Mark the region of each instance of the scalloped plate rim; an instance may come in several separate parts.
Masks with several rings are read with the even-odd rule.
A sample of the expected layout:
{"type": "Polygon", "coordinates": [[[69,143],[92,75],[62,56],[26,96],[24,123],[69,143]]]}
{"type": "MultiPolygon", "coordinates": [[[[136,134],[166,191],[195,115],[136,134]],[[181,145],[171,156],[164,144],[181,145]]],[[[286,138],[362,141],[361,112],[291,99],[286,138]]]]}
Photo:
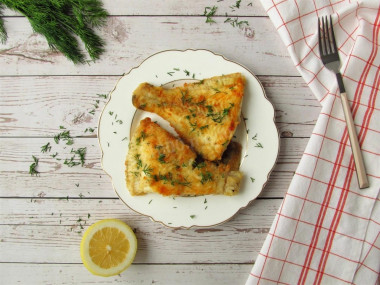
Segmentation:
{"type": "Polygon", "coordinates": [[[146,58],[138,65],[130,69],[129,72],[123,74],[117,81],[113,89],[109,93],[108,100],[103,109],[99,117],[98,124],[98,141],[101,151],[101,166],[104,171],[111,179],[112,186],[119,199],[129,208],[135,212],[150,218],[153,221],[161,224],[166,227],[178,229],[178,228],[185,229],[189,229],[193,227],[207,228],[219,225],[228,221],[243,209],[249,206],[259,195],[265,187],[274,168],[277,162],[280,148],[280,138],[278,129],[275,123],[275,115],[273,114],[272,122],[276,130],[277,144],[276,155],[272,167],[268,172],[260,191],[251,199],[242,205],[229,217],[223,220],[207,225],[199,225],[195,223],[187,226],[183,225],[177,226],[172,226],[159,219],[157,219],[150,215],[137,210],[127,203],[119,194],[114,182],[114,178],[104,165],[105,152],[101,140],[101,129],[100,125],[105,111],[112,99],[112,96],[121,80],[126,76],[130,75],[134,71],[138,69],[150,59],[163,53],[178,52],[182,53],[191,52],[205,52],[209,53],[213,56],[220,57],[226,61],[237,65],[249,72],[255,79],[261,88],[262,94],[273,110],[274,114],[274,107],[268,98],[262,84],[255,74],[243,65],[234,61],[228,59],[221,55],[206,49],[188,49],[184,50],[168,49],[153,54],[146,58]]]}

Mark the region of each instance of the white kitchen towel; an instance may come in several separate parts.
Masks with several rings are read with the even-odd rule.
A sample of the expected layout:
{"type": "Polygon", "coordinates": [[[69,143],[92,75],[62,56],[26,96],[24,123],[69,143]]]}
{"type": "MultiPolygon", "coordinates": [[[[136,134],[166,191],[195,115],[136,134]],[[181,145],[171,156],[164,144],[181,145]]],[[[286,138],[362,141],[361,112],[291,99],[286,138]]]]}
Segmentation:
{"type": "Polygon", "coordinates": [[[380,101],[379,93],[380,81],[380,0],[364,1],[332,0],[260,0],[288,50],[297,69],[319,101],[322,109],[306,149],[266,239],[249,276],[246,284],[379,284],[380,260],[380,101]],[[342,64],[341,71],[346,90],[350,103],[369,179],[370,187],[366,189],[359,189],[348,135],[340,100],[337,82],[334,74],[324,67],[320,59],[318,44],[318,16],[332,15],[335,34],[342,64]]]}

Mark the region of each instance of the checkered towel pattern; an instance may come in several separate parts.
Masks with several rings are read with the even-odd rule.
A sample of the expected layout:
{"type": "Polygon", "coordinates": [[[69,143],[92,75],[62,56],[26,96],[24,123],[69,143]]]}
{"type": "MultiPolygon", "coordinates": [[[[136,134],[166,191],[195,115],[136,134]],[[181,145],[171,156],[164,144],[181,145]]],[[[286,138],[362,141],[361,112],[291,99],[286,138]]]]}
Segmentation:
{"type": "Polygon", "coordinates": [[[267,237],[247,281],[248,284],[379,284],[380,260],[380,98],[379,90],[380,82],[380,2],[376,0],[367,1],[321,0],[260,0],[286,46],[296,67],[321,104],[322,110],[305,151],[289,188],[280,207],[267,237]],[[350,103],[369,179],[370,188],[359,190],[355,168],[335,75],[324,67],[320,59],[318,44],[318,17],[332,14],[341,63],[341,72],[350,103]]]}

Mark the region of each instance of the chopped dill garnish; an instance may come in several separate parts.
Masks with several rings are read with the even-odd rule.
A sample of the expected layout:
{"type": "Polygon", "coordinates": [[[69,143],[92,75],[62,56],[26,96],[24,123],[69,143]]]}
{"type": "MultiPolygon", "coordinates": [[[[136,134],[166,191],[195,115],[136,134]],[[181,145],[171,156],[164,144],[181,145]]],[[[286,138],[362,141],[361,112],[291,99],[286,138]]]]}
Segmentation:
{"type": "Polygon", "coordinates": [[[166,163],[165,160],[166,155],[161,153],[159,156],[158,160],[161,164],[165,164],[166,163]]]}
{"type": "Polygon", "coordinates": [[[262,148],[263,148],[263,145],[259,142],[260,143],[256,143],[255,147],[262,148]]]}
{"type": "Polygon", "coordinates": [[[206,173],[201,173],[201,183],[203,184],[209,181],[212,181],[212,174],[209,172],[204,172],[206,173]]]}
{"type": "Polygon", "coordinates": [[[200,169],[206,166],[206,164],[203,160],[203,162],[197,164],[196,167],[198,169],[200,169]]]}
{"type": "Polygon", "coordinates": [[[75,156],[73,156],[69,159],[66,158],[64,162],[64,164],[68,166],[68,167],[72,167],[76,166],[80,164],[80,162],[74,160],[75,156]]]}
{"type": "Polygon", "coordinates": [[[92,133],[96,130],[93,128],[86,128],[85,130],[85,134],[86,132],[90,132],[92,133]]]}
{"type": "Polygon", "coordinates": [[[196,103],[197,106],[200,106],[201,104],[203,107],[206,101],[204,98],[203,100],[196,103]]]}
{"type": "Polygon", "coordinates": [[[152,175],[153,167],[152,169],[149,165],[145,164],[143,168],[143,171],[146,176],[151,177],[152,175]]]}
{"type": "Polygon", "coordinates": [[[249,26],[249,25],[248,21],[239,21],[237,16],[235,19],[233,19],[229,17],[223,22],[225,23],[229,23],[234,27],[242,28],[243,25],[249,26]]]}
{"type": "Polygon", "coordinates": [[[32,156],[32,157],[34,161],[29,167],[29,173],[31,176],[36,175],[36,177],[39,173],[36,169],[36,168],[38,165],[39,159],[34,156],[32,156]]]}
{"type": "Polygon", "coordinates": [[[74,154],[79,156],[79,158],[81,166],[83,166],[85,161],[85,157],[87,149],[86,147],[82,147],[84,148],[80,148],[76,150],[73,150],[72,148],[71,153],[75,153],[74,154]]]}
{"type": "Polygon", "coordinates": [[[188,98],[187,96],[187,92],[188,91],[184,92],[182,90],[180,91],[182,96],[181,98],[182,104],[188,103],[192,103],[191,102],[193,98],[189,96],[188,98]]]}
{"type": "Polygon", "coordinates": [[[204,14],[202,15],[206,16],[206,23],[211,23],[209,24],[215,23],[214,19],[212,18],[215,14],[218,8],[215,6],[211,7],[205,7],[204,12],[204,14]]]}
{"type": "Polygon", "coordinates": [[[136,144],[139,145],[142,139],[143,141],[147,136],[145,132],[143,130],[140,134],[140,136],[136,138],[136,144]]]}
{"type": "Polygon", "coordinates": [[[68,130],[60,133],[55,136],[54,137],[54,141],[58,144],[60,140],[65,141],[66,143],[66,145],[72,145],[74,143],[73,139],[70,135],[70,131],[68,130]]]}
{"type": "Polygon", "coordinates": [[[211,117],[212,120],[217,123],[221,123],[226,116],[228,115],[230,110],[234,105],[233,103],[230,103],[230,106],[227,108],[223,109],[223,111],[215,113],[214,114],[212,106],[208,105],[206,107],[208,110],[207,117],[211,117]]]}
{"type": "Polygon", "coordinates": [[[41,152],[43,153],[50,152],[51,148],[50,143],[49,141],[47,144],[41,147],[41,152]]]}
{"type": "Polygon", "coordinates": [[[106,94],[98,94],[96,95],[102,98],[107,99],[108,95],[106,94]]]}
{"type": "Polygon", "coordinates": [[[214,94],[221,93],[221,91],[217,88],[212,88],[216,93],[214,94]]]}
{"type": "Polygon", "coordinates": [[[138,169],[142,167],[142,162],[140,158],[141,155],[140,154],[136,154],[134,157],[136,161],[137,167],[138,169]]]}

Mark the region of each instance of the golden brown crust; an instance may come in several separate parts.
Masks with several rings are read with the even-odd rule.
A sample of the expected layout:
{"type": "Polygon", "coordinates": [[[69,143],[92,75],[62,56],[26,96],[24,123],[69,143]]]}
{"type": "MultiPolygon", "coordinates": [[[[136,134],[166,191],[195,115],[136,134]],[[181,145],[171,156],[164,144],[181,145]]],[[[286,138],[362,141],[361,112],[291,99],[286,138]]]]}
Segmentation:
{"type": "Polygon", "coordinates": [[[170,89],[166,89],[145,83],[140,84],[134,92],[132,100],[135,107],[151,112],[156,113],[169,122],[179,135],[183,141],[192,146],[203,158],[211,161],[220,160],[223,153],[229,144],[240,121],[241,106],[244,93],[245,79],[241,73],[234,73],[228,75],[218,76],[203,80],[196,83],[186,84],[183,86],[170,89]]]}
{"type": "Polygon", "coordinates": [[[217,164],[209,161],[198,161],[196,153],[188,146],[162,128],[157,124],[152,122],[150,118],[144,118],[140,123],[132,137],[130,142],[128,154],[125,162],[126,168],[125,172],[127,187],[132,195],[142,195],[155,192],[165,196],[190,196],[212,194],[234,195],[238,193],[242,176],[241,172],[237,171],[230,171],[230,165],[221,163],[217,164]]]}

